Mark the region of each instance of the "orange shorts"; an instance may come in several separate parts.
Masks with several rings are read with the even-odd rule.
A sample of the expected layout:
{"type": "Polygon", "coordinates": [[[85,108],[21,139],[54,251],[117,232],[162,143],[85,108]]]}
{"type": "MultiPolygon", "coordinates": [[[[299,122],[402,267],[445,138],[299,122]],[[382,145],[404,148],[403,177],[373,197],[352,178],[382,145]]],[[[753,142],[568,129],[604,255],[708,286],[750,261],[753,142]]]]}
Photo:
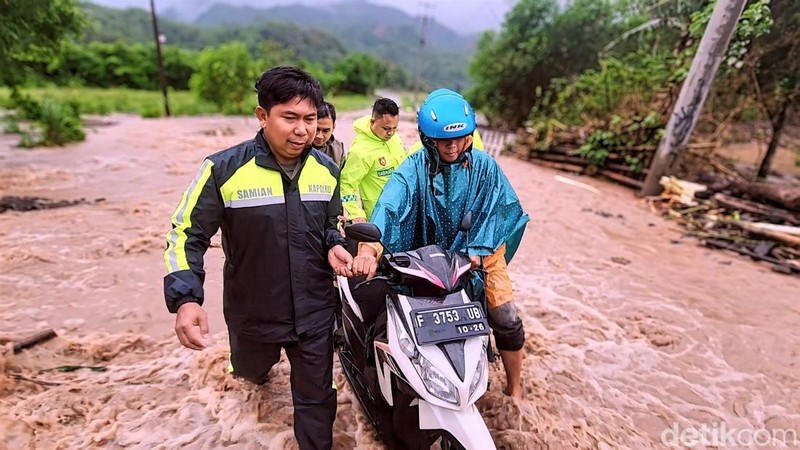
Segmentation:
{"type": "Polygon", "coordinates": [[[484,257],[483,262],[486,273],[486,285],[485,289],[486,293],[488,307],[491,309],[498,307],[513,300],[513,293],[511,281],[507,271],[507,266],[505,258],[505,253],[506,247],[503,243],[494,254],[484,257]]]}

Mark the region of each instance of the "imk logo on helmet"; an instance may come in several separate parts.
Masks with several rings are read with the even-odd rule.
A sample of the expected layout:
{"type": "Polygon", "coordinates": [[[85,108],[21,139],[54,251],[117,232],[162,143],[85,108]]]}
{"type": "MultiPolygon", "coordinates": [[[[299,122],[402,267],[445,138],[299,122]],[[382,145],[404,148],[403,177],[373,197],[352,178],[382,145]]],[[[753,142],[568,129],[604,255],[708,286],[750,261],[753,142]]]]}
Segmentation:
{"type": "Polygon", "coordinates": [[[423,143],[428,139],[451,139],[458,138],[472,134],[476,128],[476,121],[475,114],[470,104],[458,93],[449,89],[437,89],[430,93],[418,112],[417,120],[420,137],[423,143]]]}
{"type": "Polygon", "coordinates": [[[445,132],[455,132],[463,130],[467,127],[467,124],[463,122],[459,123],[453,123],[445,126],[444,129],[445,132]]]}

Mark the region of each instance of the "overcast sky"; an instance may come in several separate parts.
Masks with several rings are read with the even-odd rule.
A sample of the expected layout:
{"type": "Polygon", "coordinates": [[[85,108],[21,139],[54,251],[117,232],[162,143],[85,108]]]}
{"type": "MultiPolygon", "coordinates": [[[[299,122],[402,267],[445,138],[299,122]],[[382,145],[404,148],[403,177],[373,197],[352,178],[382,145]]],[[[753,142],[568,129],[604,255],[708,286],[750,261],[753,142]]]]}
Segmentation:
{"type": "MultiPolygon", "coordinates": [[[[505,14],[517,0],[367,0],[372,3],[395,7],[411,15],[417,15],[426,11],[436,18],[438,22],[464,34],[474,33],[488,29],[499,29],[505,14]]],[[[264,0],[257,2],[250,0],[155,0],[157,11],[162,12],[169,8],[173,7],[187,14],[199,15],[209,6],[216,3],[223,3],[262,8],[268,8],[274,6],[301,3],[309,5],[327,5],[340,2],[342,0],[264,0]]],[[[149,10],[149,0],[90,0],[91,2],[107,6],[122,8],[131,7],[138,7],[149,10]]]]}

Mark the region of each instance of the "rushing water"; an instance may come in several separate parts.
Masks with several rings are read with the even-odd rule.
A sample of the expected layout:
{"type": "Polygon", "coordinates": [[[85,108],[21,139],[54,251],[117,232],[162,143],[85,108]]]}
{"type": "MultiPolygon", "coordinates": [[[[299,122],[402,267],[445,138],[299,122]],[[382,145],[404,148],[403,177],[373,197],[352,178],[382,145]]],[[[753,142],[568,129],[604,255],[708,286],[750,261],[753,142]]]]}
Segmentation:
{"type": "MultiPolygon", "coordinates": [[[[7,344],[0,358],[0,449],[55,448],[295,448],[287,363],[284,357],[264,387],[252,387],[226,375],[227,339],[221,313],[221,249],[216,238],[206,256],[207,296],[214,345],[200,353],[179,347],[161,295],[163,237],[169,226],[169,215],[205,155],[251,137],[257,123],[252,119],[214,117],[148,120],[116,115],[117,124],[91,131],[86,142],[61,149],[18,150],[9,136],[0,136],[0,194],[68,200],[85,198],[89,203],[55,210],[0,213],[0,344],[51,327],[60,337],[14,356],[7,344]],[[70,373],[46,370],[65,365],[103,367],[105,371],[83,368],[70,373]]],[[[705,249],[653,213],[628,190],[596,180],[571,177],[595,187],[599,193],[556,181],[555,172],[503,157],[499,160],[532,217],[522,247],[510,267],[527,334],[523,401],[514,401],[502,394],[503,372],[499,362],[493,366],[490,390],[478,403],[499,448],[664,448],[671,429],[711,427],[800,431],[800,334],[800,281],[734,255],[705,249]]],[[[339,404],[334,444],[339,448],[381,448],[336,364],[339,404]]],[[[336,136],[349,143],[353,115],[340,116],[336,136]]],[[[401,133],[409,146],[413,141],[413,123],[401,121],[401,133]]]]}

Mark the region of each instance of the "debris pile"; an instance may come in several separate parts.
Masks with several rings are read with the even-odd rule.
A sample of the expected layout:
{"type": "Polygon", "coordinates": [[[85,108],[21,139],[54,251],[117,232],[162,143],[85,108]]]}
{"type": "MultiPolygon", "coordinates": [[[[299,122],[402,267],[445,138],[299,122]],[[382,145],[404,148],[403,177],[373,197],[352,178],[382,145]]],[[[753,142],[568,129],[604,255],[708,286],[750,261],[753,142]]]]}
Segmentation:
{"type": "MultiPolygon", "coordinates": [[[[0,200],[0,214],[8,210],[23,212],[37,210],[59,208],[91,203],[83,198],[75,200],[53,200],[45,198],[35,197],[3,196],[0,200]]],[[[102,201],[102,199],[97,199],[96,202],[102,201]]]]}
{"type": "MultiPolygon", "coordinates": [[[[771,264],[775,271],[790,274],[800,274],[800,185],[789,182],[778,183],[750,182],[730,162],[716,153],[720,146],[720,133],[718,129],[700,141],[690,142],[672,178],[664,177],[660,183],[666,188],[661,196],[647,198],[653,210],[677,221],[687,229],[687,234],[699,238],[707,247],[730,250],[771,264]]],[[[580,127],[565,125],[552,119],[536,124],[520,134],[511,151],[517,157],[539,165],[584,175],[603,177],[637,190],[641,188],[663,133],[663,119],[657,115],[651,114],[644,117],[621,118],[616,116],[606,123],[587,123],[580,127]]]]}
{"type": "Polygon", "coordinates": [[[745,191],[740,188],[749,186],[734,182],[720,184],[719,176],[709,185],[691,182],[672,177],[662,177],[660,183],[665,188],[661,196],[647,198],[652,210],[675,220],[687,229],[687,235],[701,239],[702,244],[710,248],[729,250],[771,264],[774,271],[787,274],[800,275],[800,188],[776,187],[761,183],[753,183],[745,191]],[[783,206],[791,206],[792,210],[784,207],[769,205],[762,196],[763,204],[743,197],[755,194],[777,193],[782,194],[773,200],[783,206]]]}
{"type": "MultiPolygon", "coordinates": [[[[640,189],[663,133],[663,124],[655,114],[640,118],[621,119],[617,118],[607,123],[597,124],[590,123],[582,127],[566,126],[554,120],[528,130],[518,137],[517,144],[511,151],[518,157],[536,164],[582,175],[601,176],[631,188],[640,189]]],[[[693,142],[688,145],[686,160],[679,175],[691,178],[697,175],[689,172],[694,168],[710,168],[725,174],[731,172],[722,160],[713,155],[719,144],[713,139],[708,142],[693,142]]]]}

